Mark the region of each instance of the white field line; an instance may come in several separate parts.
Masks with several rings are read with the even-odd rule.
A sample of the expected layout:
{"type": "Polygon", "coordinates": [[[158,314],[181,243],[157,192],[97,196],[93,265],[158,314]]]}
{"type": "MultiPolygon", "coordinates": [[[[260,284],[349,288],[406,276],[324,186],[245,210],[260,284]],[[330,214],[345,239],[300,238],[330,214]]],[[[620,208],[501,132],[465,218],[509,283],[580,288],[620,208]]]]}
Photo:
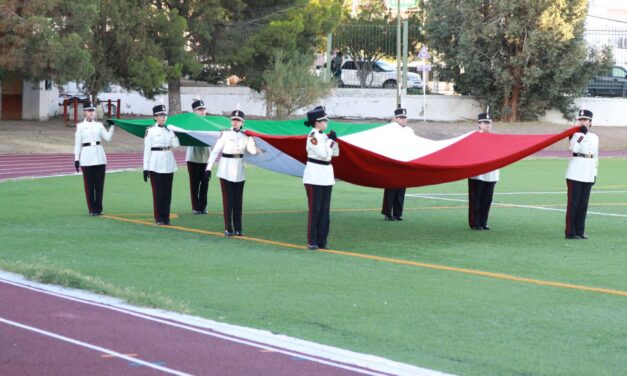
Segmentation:
{"type": "MultiPolygon", "coordinates": [[[[506,207],[510,207],[530,209],[550,211],[561,212],[565,213],[567,209],[554,208],[539,206],[527,205],[523,205],[503,203],[492,203],[495,205],[506,207]]],[[[410,194],[406,196],[417,198],[421,198],[435,200],[454,202],[461,202],[466,203],[469,201],[466,199],[457,199],[433,196],[431,195],[410,194]]],[[[588,214],[601,216],[616,217],[627,218],[627,215],[621,214],[607,213],[591,211],[587,211],[588,214]]]]}
{"type": "MultiPolygon", "coordinates": [[[[556,195],[565,195],[568,193],[565,191],[546,191],[544,192],[494,192],[494,195],[556,195]]],[[[408,196],[412,196],[416,197],[421,196],[435,196],[439,197],[452,196],[468,196],[468,193],[429,193],[427,194],[408,194],[408,196]]],[[[623,194],[627,193],[627,191],[613,191],[609,190],[603,191],[597,190],[593,190],[591,195],[598,194],[611,194],[615,193],[619,194],[623,194]]]]}
{"type": "Polygon", "coordinates": [[[189,374],[155,364],[136,358],[127,356],[121,353],[102,347],[67,337],[51,332],[6,319],[0,317],[0,323],[2,323],[33,332],[82,347],[103,353],[126,360],[130,362],[140,364],[143,366],[148,367],[163,372],[174,375],[183,376],[191,376],[189,374]]]}

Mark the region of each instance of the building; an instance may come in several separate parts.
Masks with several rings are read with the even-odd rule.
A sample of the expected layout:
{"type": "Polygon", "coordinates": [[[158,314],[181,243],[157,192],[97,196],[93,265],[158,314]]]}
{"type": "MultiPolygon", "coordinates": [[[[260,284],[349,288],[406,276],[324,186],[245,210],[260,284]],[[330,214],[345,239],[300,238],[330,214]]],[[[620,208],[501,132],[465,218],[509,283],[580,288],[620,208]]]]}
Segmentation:
{"type": "Polygon", "coordinates": [[[8,74],[0,83],[0,120],[47,120],[57,114],[59,110],[59,91],[52,81],[29,82],[14,75],[8,74]]]}

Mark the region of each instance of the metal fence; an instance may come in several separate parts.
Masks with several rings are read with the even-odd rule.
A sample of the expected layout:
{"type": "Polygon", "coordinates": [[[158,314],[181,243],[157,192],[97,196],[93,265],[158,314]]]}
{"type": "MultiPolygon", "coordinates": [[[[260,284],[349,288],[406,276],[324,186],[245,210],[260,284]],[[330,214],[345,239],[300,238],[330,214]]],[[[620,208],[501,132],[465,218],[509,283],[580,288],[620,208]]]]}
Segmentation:
{"type": "MultiPolygon", "coordinates": [[[[331,70],[340,87],[383,88],[395,88],[397,84],[396,51],[397,34],[396,25],[341,25],[332,36],[332,53],[331,70]],[[375,64],[369,62],[377,60],[375,64]],[[341,52],[341,57],[336,56],[341,52]]],[[[611,71],[590,81],[585,95],[596,96],[627,97],[627,29],[596,29],[586,30],[584,36],[588,47],[599,49],[609,45],[614,59],[614,66],[611,71]]],[[[420,48],[419,37],[420,29],[419,25],[409,25],[406,32],[408,45],[406,51],[408,56],[407,70],[407,82],[403,87],[408,89],[408,93],[422,94],[423,81],[427,80],[427,91],[436,94],[454,94],[452,83],[439,81],[437,75],[425,73],[416,68],[420,63],[415,56],[420,48]]]]}
{"type": "MultiPolygon", "coordinates": [[[[370,25],[346,25],[338,27],[332,37],[332,46],[333,54],[331,62],[331,70],[340,87],[383,88],[397,88],[397,67],[396,63],[397,45],[397,25],[370,25]]],[[[410,57],[408,62],[412,62],[411,56],[415,56],[414,52],[419,34],[419,25],[409,25],[406,30],[402,29],[401,38],[406,39],[408,44],[406,50],[410,57]]],[[[407,71],[403,74],[407,79],[404,88],[418,91],[422,90],[422,76],[412,71],[412,64],[400,69],[407,71]]]]}
{"type": "Polygon", "coordinates": [[[623,97],[627,97],[627,28],[625,29],[590,29],[585,31],[585,39],[590,47],[599,49],[604,47],[609,46],[612,52],[614,60],[614,65],[612,69],[604,75],[596,77],[589,82],[586,94],[590,96],[623,97]]]}

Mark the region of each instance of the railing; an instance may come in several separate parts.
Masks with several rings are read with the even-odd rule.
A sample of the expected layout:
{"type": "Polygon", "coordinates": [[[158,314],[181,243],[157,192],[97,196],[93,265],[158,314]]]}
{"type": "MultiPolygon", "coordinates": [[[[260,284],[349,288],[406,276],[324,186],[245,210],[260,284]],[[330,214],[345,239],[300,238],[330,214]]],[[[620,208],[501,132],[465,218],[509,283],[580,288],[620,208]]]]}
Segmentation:
{"type": "MultiPolygon", "coordinates": [[[[77,97],[75,97],[70,100],[66,99],[63,102],[63,118],[65,126],[70,126],[70,123],[73,119],[73,124],[75,127],[78,122],[78,110],[79,104],[81,104],[85,101],[79,101],[77,97]],[[71,107],[72,112],[71,117],[67,107],[71,107]]],[[[112,115],[115,115],[116,119],[120,117],[121,105],[121,99],[113,100],[109,99],[105,101],[98,100],[98,104],[102,105],[103,113],[103,117],[105,114],[108,118],[112,118],[112,115]]]]}

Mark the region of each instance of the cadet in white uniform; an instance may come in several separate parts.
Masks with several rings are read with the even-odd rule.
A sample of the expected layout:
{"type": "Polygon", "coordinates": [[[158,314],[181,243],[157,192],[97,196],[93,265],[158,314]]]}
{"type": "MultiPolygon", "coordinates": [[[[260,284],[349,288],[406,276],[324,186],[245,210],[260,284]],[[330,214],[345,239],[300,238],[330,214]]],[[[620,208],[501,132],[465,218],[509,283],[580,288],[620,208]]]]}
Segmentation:
{"type": "MultiPolygon", "coordinates": [[[[383,202],[381,212],[383,214],[386,221],[402,221],[403,210],[405,193],[406,193],[406,188],[385,188],[384,193],[383,202]]],[[[394,111],[394,120],[391,124],[396,124],[401,127],[403,131],[407,133],[407,137],[413,137],[414,135],[413,130],[406,126],[407,122],[407,110],[403,108],[399,108],[394,111]]]]}
{"type": "Polygon", "coordinates": [[[102,123],[95,121],[95,113],[96,107],[94,103],[88,102],[83,105],[85,120],[76,126],[74,153],[75,161],[74,165],[77,172],[82,169],[86,199],[89,212],[91,216],[98,216],[102,214],[103,209],[102,204],[106,165],[107,162],[105,153],[101,144],[102,140],[110,141],[113,135],[115,128],[113,124],[107,132],[102,123]]]}
{"type": "MultiPolygon", "coordinates": [[[[488,217],[492,202],[494,189],[496,184],[499,180],[499,169],[490,172],[472,177],[468,181],[469,209],[468,218],[470,228],[474,230],[490,230],[490,226],[488,226],[488,217]]],[[[478,122],[479,132],[486,133],[490,133],[492,122],[491,117],[489,113],[482,113],[478,115],[478,122]]]]}
{"type": "Polygon", "coordinates": [[[211,169],[219,156],[217,175],[220,179],[223,199],[223,207],[225,231],[225,236],[243,236],[242,227],[243,192],[245,182],[244,153],[257,154],[258,150],[253,138],[246,135],[241,129],[243,125],[245,115],[243,111],[234,110],[231,117],[231,129],[223,131],[220,137],[214,146],[209,158],[205,174],[208,180],[211,176],[211,169]]]}
{"type": "Polygon", "coordinates": [[[598,166],[598,161],[599,141],[598,136],[589,131],[590,130],[593,114],[590,110],[580,110],[577,119],[580,126],[580,130],[571,136],[569,141],[569,150],[573,153],[568,166],[566,174],[566,179],[568,191],[568,196],[566,218],[565,235],[566,239],[589,239],[585,232],[585,222],[591,189],[596,181],[598,166]]]}
{"type": "Polygon", "coordinates": [[[144,139],[143,176],[145,183],[150,176],[153,195],[154,218],[158,225],[170,225],[170,208],[172,192],[173,175],[177,168],[176,162],[171,148],[179,147],[180,143],[174,132],[168,129],[166,125],[167,113],[165,105],[153,106],[153,114],[155,118],[156,124],[146,129],[146,134],[144,139]]]}
{"type": "MultiPolygon", "coordinates": [[[[207,161],[209,157],[210,148],[206,146],[188,146],[186,153],[186,162],[189,175],[192,210],[193,214],[207,214],[206,208],[207,202],[208,185],[209,181],[205,176],[205,172],[207,165],[207,161]]],[[[206,112],[206,108],[202,100],[195,100],[192,104],[193,112],[200,116],[205,116],[206,112]]]]}
{"type": "Polygon", "coordinates": [[[307,112],[307,120],[304,124],[314,128],[308,135],[306,144],[307,160],[303,177],[303,182],[307,193],[309,209],[307,235],[307,246],[309,250],[328,249],[327,241],[330,225],[330,204],[333,185],[335,184],[334,173],[331,158],[339,155],[339,147],[337,143],[337,136],[333,130],[328,135],[323,133],[327,128],[327,118],[324,106],[319,106],[307,112]]]}

